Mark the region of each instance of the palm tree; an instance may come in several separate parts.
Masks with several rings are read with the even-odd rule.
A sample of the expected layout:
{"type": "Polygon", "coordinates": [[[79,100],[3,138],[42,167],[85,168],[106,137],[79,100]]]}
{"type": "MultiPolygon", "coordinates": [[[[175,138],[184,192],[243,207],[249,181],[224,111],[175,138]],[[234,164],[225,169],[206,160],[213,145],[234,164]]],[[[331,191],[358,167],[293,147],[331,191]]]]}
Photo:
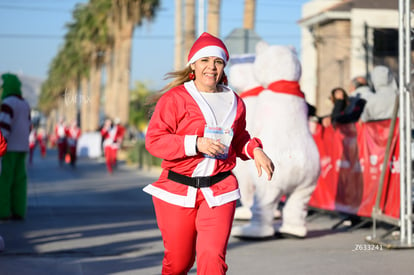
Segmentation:
{"type": "Polygon", "coordinates": [[[54,108],[58,108],[58,114],[70,120],[76,119],[77,109],[76,100],[75,100],[77,93],[76,81],[77,71],[79,68],[78,64],[82,64],[79,61],[79,56],[75,45],[71,39],[67,39],[64,45],[52,62],[49,72],[49,77],[42,86],[42,88],[39,107],[46,113],[50,112],[54,108]]]}
{"type": "MultiPolygon", "coordinates": [[[[81,119],[84,121],[88,121],[88,129],[94,131],[99,129],[102,100],[101,92],[102,86],[102,67],[105,61],[105,54],[112,45],[112,41],[109,34],[107,23],[107,17],[111,8],[111,4],[110,0],[105,1],[97,0],[90,0],[86,10],[82,16],[78,18],[82,33],[79,38],[84,46],[85,56],[89,59],[86,61],[89,65],[89,80],[90,90],[89,95],[86,91],[82,90],[82,94],[85,101],[82,108],[85,113],[81,116],[88,116],[81,119]],[[84,106],[85,104],[90,106],[84,106]]],[[[86,83],[83,83],[82,87],[86,87],[86,83]]]]}
{"type": "Polygon", "coordinates": [[[136,25],[142,25],[143,19],[152,20],[159,5],[159,0],[112,0],[112,4],[110,16],[110,30],[113,37],[114,44],[113,51],[112,88],[111,93],[117,94],[114,96],[109,96],[115,100],[111,103],[116,107],[115,114],[118,116],[122,123],[127,123],[129,114],[129,93],[130,71],[130,67],[132,40],[133,32],[136,25]]]}
{"type": "Polygon", "coordinates": [[[129,105],[129,73],[132,35],[134,26],[141,24],[143,19],[152,19],[159,4],[159,0],[91,0],[86,4],[78,4],[73,13],[74,22],[67,25],[68,29],[63,46],[53,60],[49,69],[48,78],[42,86],[39,107],[47,113],[51,113],[56,107],[58,115],[68,115],[71,119],[76,118],[78,103],[81,103],[81,115],[82,129],[96,130],[99,125],[101,98],[101,90],[102,68],[105,63],[107,75],[107,81],[106,106],[105,111],[110,110],[109,105],[116,106],[111,114],[117,114],[124,123],[128,121],[129,105]],[[77,99],[71,106],[65,104],[64,95],[68,89],[74,92],[73,97],[77,99]],[[80,86],[82,102],[78,102],[79,97],[77,93],[80,86]],[[119,99],[117,105],[113,99],[119,99]]]}

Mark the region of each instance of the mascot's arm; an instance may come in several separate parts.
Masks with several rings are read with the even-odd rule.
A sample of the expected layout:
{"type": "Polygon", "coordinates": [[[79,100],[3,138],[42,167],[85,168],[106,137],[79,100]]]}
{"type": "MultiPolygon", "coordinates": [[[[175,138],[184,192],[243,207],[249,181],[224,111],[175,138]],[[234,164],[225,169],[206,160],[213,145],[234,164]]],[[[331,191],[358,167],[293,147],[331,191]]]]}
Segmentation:
{"type": "Polygon", "coordinates": [[[180,107],[174,95],[170,93],[166,93],[159,99],[149,124],[145,140],[146,148],[153,156],[166,160],[172,160],[198,154],[195,149],[196,145],[196,140],[197,136],[181,135],[175,134],[178,126],[177,122],[181,120],[182,115],[184,108],[183,106],[180,107]]]}

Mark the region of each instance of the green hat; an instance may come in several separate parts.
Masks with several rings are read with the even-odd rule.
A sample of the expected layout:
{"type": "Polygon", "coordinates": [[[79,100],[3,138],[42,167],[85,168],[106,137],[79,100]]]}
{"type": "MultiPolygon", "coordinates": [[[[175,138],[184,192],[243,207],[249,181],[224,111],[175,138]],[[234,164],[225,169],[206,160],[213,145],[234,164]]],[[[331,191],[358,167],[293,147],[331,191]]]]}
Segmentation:
{"type": "Polygon", "coordinates": [[[1,99],[3,99],[11,95],[16,95],[20,96],[22,95],[21,90],[21,83],[17,76],[13,74],[7,73],[1,76],[1,77],[3,81],[2,88],[2,92],[1,99]]]}

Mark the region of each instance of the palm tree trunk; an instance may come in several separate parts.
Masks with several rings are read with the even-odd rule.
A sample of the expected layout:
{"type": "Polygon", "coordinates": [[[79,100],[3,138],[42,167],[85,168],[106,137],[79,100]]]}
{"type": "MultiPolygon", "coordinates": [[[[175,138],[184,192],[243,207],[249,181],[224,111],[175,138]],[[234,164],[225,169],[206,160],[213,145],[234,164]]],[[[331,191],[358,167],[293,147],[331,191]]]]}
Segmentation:
{"type": "Polygon", "coordinates": [[[92,131],[96,131],[99,127],[100,106],[101,100],[101,80],[102,76],[101,72],[100,67],[97,62],[97,57],[95,53],[92,58],[91,66],[90,71],[90,88],[91,86],[90,93],[90,108],[89,127],[92,131]]]}
{"type": "Polygon", "coordinates": [[[129,114],[129,92],[130,70],[130,63],[132,40],[133,25],[132,22],[123,22],[123,28],[115,31],[114,40],[114,53],[113,55],[114,59],[113,80],[112,91],[114,94],[113,103],[115,107],[112,118],[118,117],[123,125],[128,122],[129,114]],[[128,27],[125,25],[128,24],[128,27]]]}
{"type": "Polygon", "coordinates": [[[244,17],[243,28],[245,29],[254,30],[255,24],[255,14],[256,4],[256,0],[245,0],[244,11],[244,17]]]}
{"type": "Polygon", "coordinates": [[[184,41],[184,49],[185,53],[188,53],[195,40],[195,0],[185,0],[185,20],[184,41]]]}
{"type": "Polygon", "coordinates": [[[105,61],[104,59],[106,78],[105,89],[104,96],[105,94],[104,108],[105,116],[108,117],[112,118],[115,116],[116,108],[114,101],[116,96],[114,88],[113,73],[114,75],[114,67],[113,56],[114,52],[112,48],[108,48],[105,52],[105,61]]]}
{"type": "Polygon", "coordinates": [[[70,123],[74,121],[76,121],[77,117],[78,103],[78,99],[79,99],[77,86],[75,81],[71,80],[67,85],[68,88],[65,95],[65,102],[67,113],[67,121],[70,123]]]}
{"type": "Polygon", "coordinates": [[[57,100],[57,109],[58,121],[61,117],[62,118],[66,119],[67,115],[65,107],[65,103],[64,96],[59,96],[57,100]]]}
{"type": "Polygon", "coordinates": [[[80,89],[80,93],[81,95],[80,100],[81,120],[80,125],[82,132],[87,132],[91,130],[89,127],[90,107],[90,102],[88,85],[88,81],[87,77],[83,77],[81,78],[80,89]]]}
{"type": "Polygon", "coordinates": [[[220,36],[220,10],[221,0],[209,0],[208,4],[207,23],[207,31],[211,34],[215,36],[220,36]]]}

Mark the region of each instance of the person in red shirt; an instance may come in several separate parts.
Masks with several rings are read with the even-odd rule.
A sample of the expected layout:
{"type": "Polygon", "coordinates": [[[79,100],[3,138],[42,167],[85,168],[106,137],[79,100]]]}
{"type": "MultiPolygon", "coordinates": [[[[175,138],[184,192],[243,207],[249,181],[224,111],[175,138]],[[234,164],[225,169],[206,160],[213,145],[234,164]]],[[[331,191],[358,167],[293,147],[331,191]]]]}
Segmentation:
{"type": "MultiPolygon", "coordinates": [[[[2,134],[0,130],[0,175],[1,173],[1,157],[6,153],[7,149],[7,142],[3,135],[2,134]]],[[[0,252],[4,250],[4,241],[2,236],[0,234],[0,252]]]]}
{"type": "Polygon", "coordinates": [[[39,144],[41,155],[44,158],[46,156],[47,140],[47,136],[46,132],[44,128],[40,127],[38,130],[37,139],[38,144],[39,144]]]}
{"type": "Polygon", "coordinates": [[[58,157],[59,165],[62,166],[64,161],[65,156],[67,151],[67,140],[66,135],[68,131],[67,126],[63,118],[61,118],[55,127],[55,134],[57,142],[58,153],[58,157]]]}
{"type": "Polygon", "coordinates": [[[36,147],[37,143],[36,136],[36,129],[32,124],[31,130],[29,136],[29,164],[31,165],[33,162],[33,157],[34,151],[36,147]]]}
{"type": "Polygon", "coordinates": [[[73,168],[76,167],[77,155],[77,143],[79,138],[81,134],[81,130],[78,126],[76,121],[74,121],[67,130],[66,134],[67,140],[68,150],[70,157],[70,164],[73,168]]]}
{"type": "MultiPolygon", "coordinates": [[[[0,132],[0,157],[4,155],[6,153],[7,149],[7,142],[3,135],[1,131],[0,132]]],[[[0,174],[1,172],[1,160],[0,162],[0,174]]]]}
{"type": "Polygon", "coordinates": [[[110,174],[112,174],[114,169],[117,164],[117,153],[122,144],[123,138],[125,131],[121,124],[120,125],[120,121],[117,117],[112,125],[112,120],[108,119],[105,121],[104,125],[101,130],[101,133],[103,141],[103,146],[107,169],[110,174]]]}
{"type": "Polygon", "coordinates": [[[145,140],[147,150],[156,157],[163,159],[161,175],[157,181],[145,187],[144,191],[152,195],[158,226],[161,232],[165,247],[162,274],[188,274],[196,258],[198,275],[225,274],[228,267],[225,261],[227,246],[237,201],[240,197],[237,179],[230,171],[236,166],[236,156],[245,160],[254,159],[260,177],[265,170],[269,180],[273,177],[274,164],[263,151],[261,141],[257,138],[251,138],[246,128],[246,109],[242,100],[226,83],[224,68],[230,58],[227,49],[221,40],[207,33],[203,33],[195,42],[190,51],[186,68],[167,74],[175,79],[163,89],[150,120],[145,140]]]}

